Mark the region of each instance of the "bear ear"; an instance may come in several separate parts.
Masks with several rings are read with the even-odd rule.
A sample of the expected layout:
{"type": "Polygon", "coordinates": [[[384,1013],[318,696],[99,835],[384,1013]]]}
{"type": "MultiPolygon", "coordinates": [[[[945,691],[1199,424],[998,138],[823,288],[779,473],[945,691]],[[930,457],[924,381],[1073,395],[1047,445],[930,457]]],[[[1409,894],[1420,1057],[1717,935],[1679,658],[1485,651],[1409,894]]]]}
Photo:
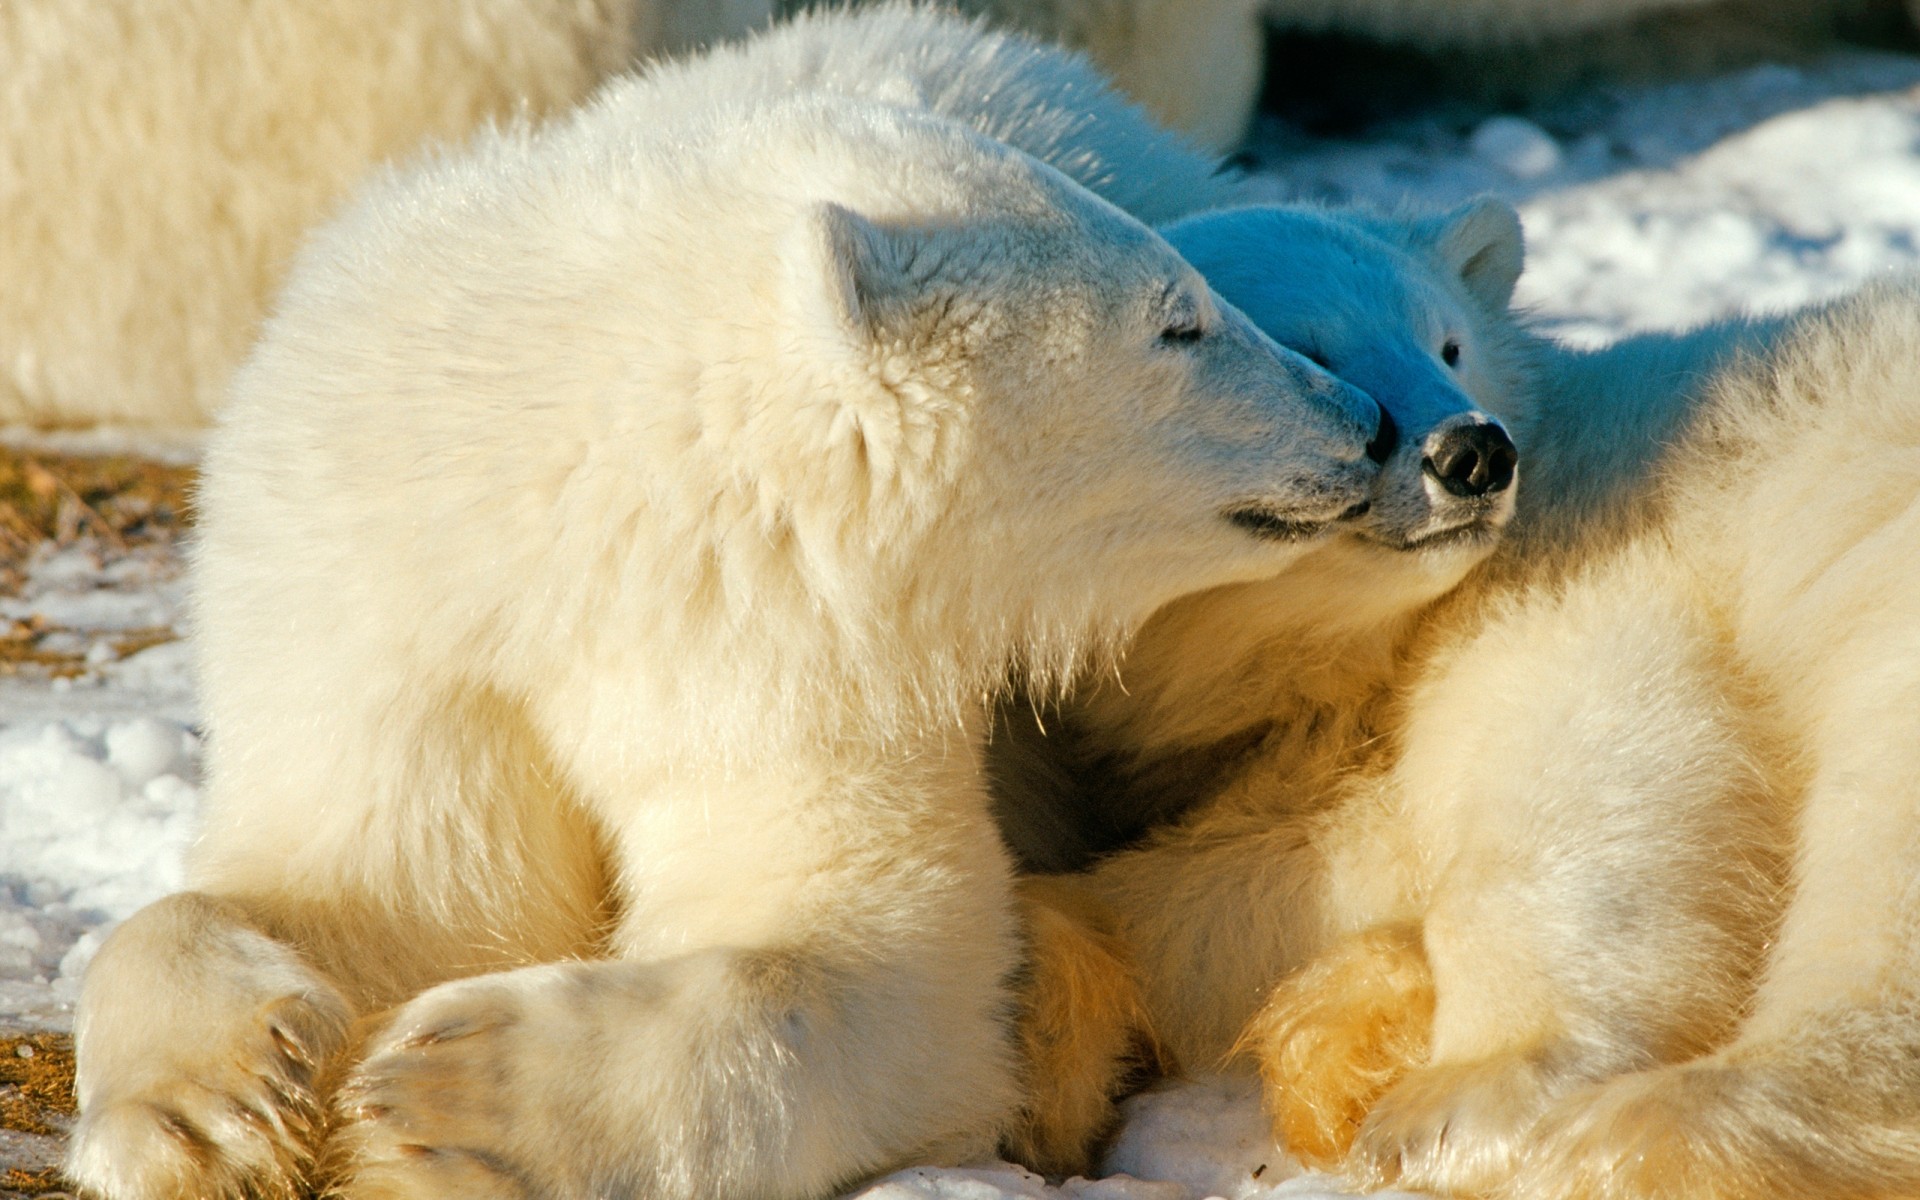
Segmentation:
{"type": "Polygon", "coordinates": [[[842,330],[874,337],[908,317],[912,308],[908,269],[914,258],[913,234],[889,230],[836,203],[822,203],[815,220],[823,251],[826,299],[842,330]]]}
{"type": "Polygon", "coordinates": [[[1494,313],[1506,311],[1524,264],[1524,240],[1520,218],[1512,206],[1491,196],[1481,196],[1456,209],[1422,222],[1420,232],[1446,267],[1458,273],[1470,293],[1494,313]]]}

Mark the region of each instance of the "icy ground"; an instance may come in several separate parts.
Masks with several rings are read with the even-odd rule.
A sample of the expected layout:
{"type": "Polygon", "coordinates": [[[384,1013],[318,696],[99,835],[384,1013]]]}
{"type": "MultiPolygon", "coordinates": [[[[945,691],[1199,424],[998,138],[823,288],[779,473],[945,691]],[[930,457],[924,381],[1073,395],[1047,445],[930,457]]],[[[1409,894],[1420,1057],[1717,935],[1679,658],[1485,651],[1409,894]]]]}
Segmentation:
{"type": "MultiPolygon", "coordinates": [[[[1254,143],[1254,162],[1275,196],[1440,206],[1489,190],[1522,204],[1531,252],[1521,296],[1560,335],[1592,344],[1639,330],[1677,328],[1745,307],[1789,307],[1828,297],[1920,255],[1920,59],[1855,51],[1803,67],[1765,66],[1690,84],[1589,91],[1522,119],[1467,120],[1438,114],[1402,119],[1359,140],[1309,139],[1269,121],[1254,143]]],[[[74,985],[106,926],[177,885],[197,795],[199,744],[185,642],[167,643],[118,661],[110,643],[115,632],[181,623],[183,591],[178,561],[80,549],[37,553],[17,594],[0,593],[0,626],[38,616],[98,650],[78,679],[0,677],[0,1022],[61,1027],[70,1022],[74,985]]],[[[1332,1181],[1303,1176],[1271,1142],[1245,1080],[1202,1079],[1134,1102],[1130,1124],[1107,1165],[1114,1178],[1052,1186],[1007,1166],[902,1172],[863,1191],[868,1200],[1201,1200],[1326,1196],[1332,1181]]]]}

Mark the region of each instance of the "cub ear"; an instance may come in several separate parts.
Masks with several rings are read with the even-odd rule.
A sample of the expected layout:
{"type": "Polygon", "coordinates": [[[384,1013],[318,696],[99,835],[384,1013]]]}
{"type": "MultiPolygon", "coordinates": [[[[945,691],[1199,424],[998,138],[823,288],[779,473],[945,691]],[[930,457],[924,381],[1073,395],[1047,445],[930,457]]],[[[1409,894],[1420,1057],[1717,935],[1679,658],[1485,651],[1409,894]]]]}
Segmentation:
{"type": "Polygon", "coordinates": [[[1513,207],[1495,197],[1481,196],[1456,209],[1421,222],[1420,234],[1447,268],[1457,272],[1470,293],[1494,313],[1506,311],[1524,264],[1524,239],[1520,219],[1513,207]]]}
{"type": "Polygon", "coordinates": [[[911,231],[889,230],[836,203],[821,204],[814,221],[823,253],[826,299],[842,331],[874,337],[911,318],[915,290],[911,276],[919,238],[911,231]]]}

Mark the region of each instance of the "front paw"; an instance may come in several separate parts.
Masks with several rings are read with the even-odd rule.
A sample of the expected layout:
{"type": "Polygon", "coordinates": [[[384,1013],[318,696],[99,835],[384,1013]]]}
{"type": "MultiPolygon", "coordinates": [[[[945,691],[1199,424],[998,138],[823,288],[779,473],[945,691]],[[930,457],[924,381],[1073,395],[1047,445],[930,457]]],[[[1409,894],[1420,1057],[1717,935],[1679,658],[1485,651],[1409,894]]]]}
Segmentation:
{"type": "Polygon", "coordinates": [[[322,1078],[326,1064],[346,1040],[347,1009],[331,992],[318,990],[264,1001],[250,1017],[218,1029],[226,1043],[175,1047],[172,1063],[131,1086],[105,1085],[87,1103],[67,1157],[66,1172],[87,1194],[126,1200],[191,1196],[208,1200],[290,1200],[306,1194],[326,1122],[322,1078]]]}
{"type": "MultiPolygon", "coordinates": [[[[565,1191],[528,1149],[542,1144],[541,1060],[554,1066],[522,989],[506,976],[484,976],[436,987],[403,1007],[371,1042],[365,1058],[340,1089],[335,1105],[339,1126],[329,1147],[327,1170],[334,1192],[354,1200],[425,1200],[430,1197],[466,1200],[515,1200],[565,1191]]],[[[548,1155],[561,1152],[548,1141],[548,1155]]]]}
{"type": "Polygon", "coordinates": [[[1455,1195],[1481,1195],[1509,1180],[1541,1115],[1557,1093],[1536,1058],[1515,1053],[1483,1061],[1425,1067],[1412,1072],[1381,1097],[1361,1127],[1344,1168],[1347,1176],[1373,1190],[1390,1186],[1455,1195]]]}
{"type": "Polygon", "coordinates": [[[1392,926],[1353,935],[1281,982],[1244,1031],[1234,1053],[1254,1059],[1264,1084],[1264,1097],[1277,1140],[1306,1165],[1329,1170],[1339,1163],[1376,1100],[1427,1053],[1434,1003],[1433,979],[1415,926],[1392,926]]]}

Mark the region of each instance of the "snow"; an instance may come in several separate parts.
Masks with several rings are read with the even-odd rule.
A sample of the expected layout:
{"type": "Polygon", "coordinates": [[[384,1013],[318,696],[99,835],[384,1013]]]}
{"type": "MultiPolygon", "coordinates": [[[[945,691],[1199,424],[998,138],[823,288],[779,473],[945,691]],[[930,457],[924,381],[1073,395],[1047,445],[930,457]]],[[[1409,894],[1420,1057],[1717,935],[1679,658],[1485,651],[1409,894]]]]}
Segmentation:
{"type": "MultiPolygon", "coordinates": [[[[1703,81],[1632,88],[1599,88],[1525,115],[1434,113],[1406,118],[1351,140],[1310,138],[1268,120],[1251,147],[1262,185],[1274,197],[1437,207],[1490,191],[1520,204],[1530,243],[1521,299],[1558,335],[1592,345],[1638,331],[1679,328],[1744,308],[1789,308],[1833,296],[1876,274],[1920,259],[1920,59],[1852,51],[1804,66],[1762,66],[1703,81]]],[[[67,1026],[79,974],[113,922],[179,885],[199,790],[200,743],[186,641],[167,642],[120,660],[107,640],[116,633],[184,625],[181,564],[161,551],[111,554],[85,545],[36,553],[18,595],[0,594],[0,623],[38,618],[62,628],[85,669],[73,679],[0,676],[0,1017],[17,1024],[67,1026]]],[[[1007,1165],[904,1171],[861,1189],[864,1200],[1305,1200],[1339,1194],[1336,1180],[1302,1174],[1271,1141],[1248,1079],[1206,1076],[1130,1101],[1128,1123],[1106,1163],[1110,1178],[1054,1185],[1007,1165]]],[[[64,436],[55,448],[80,453],[138,449],[176,462],[193,456],[192,443],[111,432],[64,436]]]]}

